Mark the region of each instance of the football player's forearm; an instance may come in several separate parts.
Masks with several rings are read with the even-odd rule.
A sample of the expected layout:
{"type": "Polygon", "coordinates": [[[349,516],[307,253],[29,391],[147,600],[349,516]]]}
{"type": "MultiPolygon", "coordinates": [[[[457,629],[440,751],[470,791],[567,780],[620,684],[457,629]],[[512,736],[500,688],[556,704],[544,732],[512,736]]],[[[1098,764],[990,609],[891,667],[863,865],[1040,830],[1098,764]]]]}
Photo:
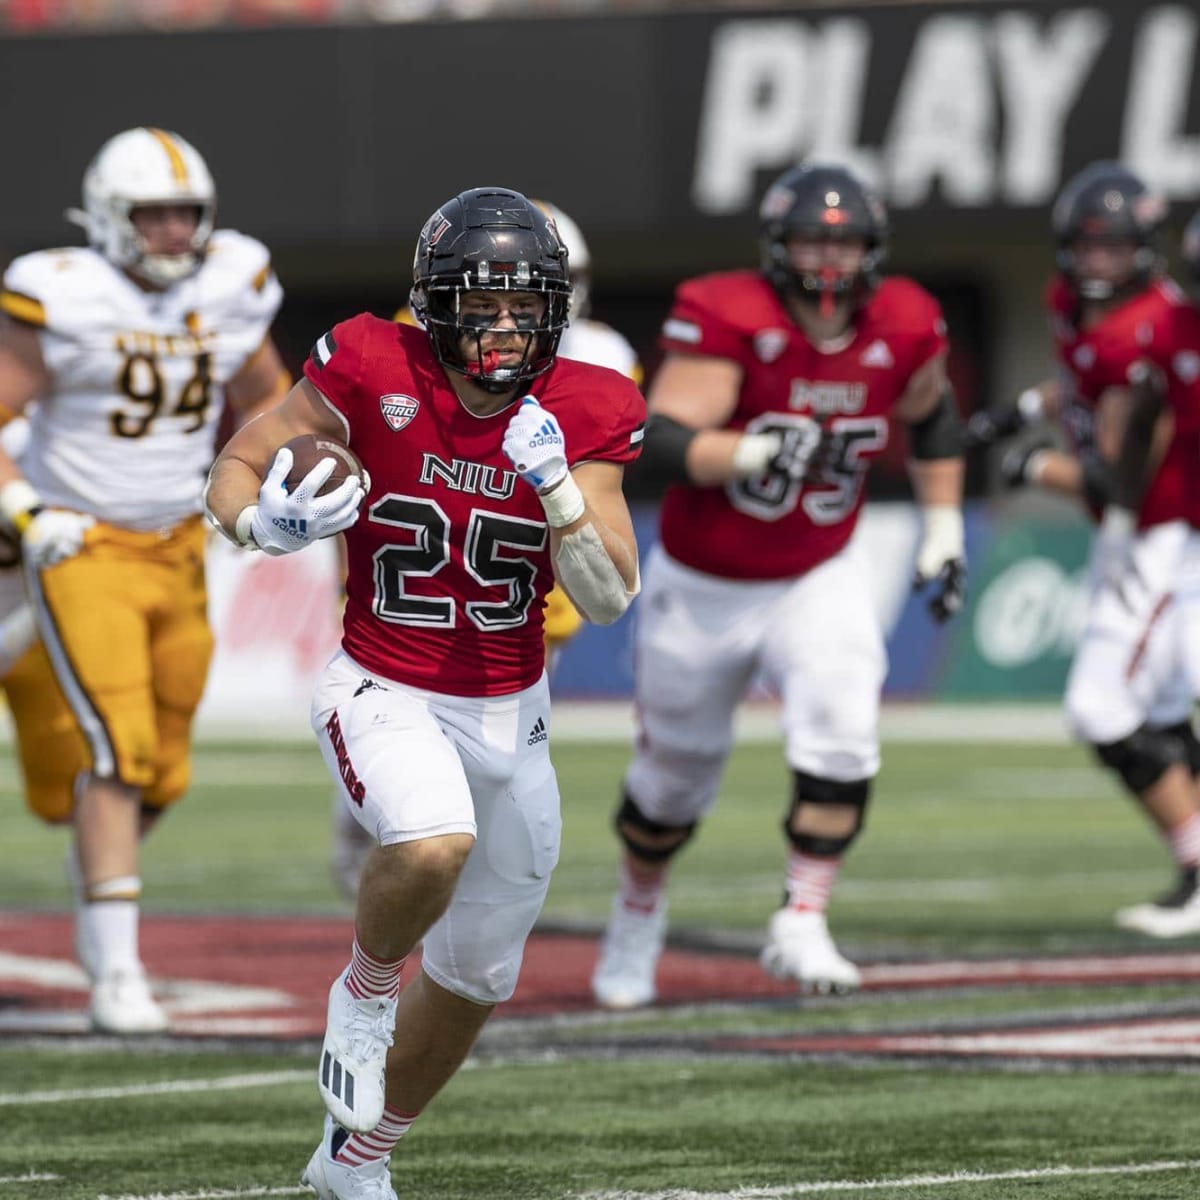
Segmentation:
{"type": "Polygon", "coordinates": [[[765,473],[772,458],[779,448],[778,434],[748,434],[743,431],[720,428],[691,428],[664,414],[652,414],[648,422],[639,471],[661,485],[684,483],[700,487],[720,486],[732,480],[765,473]]]}
{"type": "Polygon", "coordinates": [[[569,528],[551,530],[551,555],[556,578],[582,615],[593,624],[607,625],[614,622],[625,612],[640,589],[636,543],[631,534],[627,539],[610,528],[589,508],[582,519],[569,528]]]}
{"type": "Polygon", "coordinates": [[[231,540],[238,541],[237,522],[239,515],[256,501],[261,481],[249,465],[234,456],[223,454],[217,460],[210,473],[204,496],[205,511],[210,521],[231,540]]]}
{"type": "Polygon", "coordinates": [[[964,465],[962,458],[946,458],[948,459],[908,460],[908,470],[915,497],[921,507],[948,506],[961,506],[963,493],[964,465]]]}
{"type": "Polygon", "coordinates": [[[1084,497],[1083,474],[1083,465],[1080,459],[1059,450],[1047,449],[1037,452],[1036,464],[1031,463],[1029,481],[1048,490],[1077,499],[1084,497]]]}

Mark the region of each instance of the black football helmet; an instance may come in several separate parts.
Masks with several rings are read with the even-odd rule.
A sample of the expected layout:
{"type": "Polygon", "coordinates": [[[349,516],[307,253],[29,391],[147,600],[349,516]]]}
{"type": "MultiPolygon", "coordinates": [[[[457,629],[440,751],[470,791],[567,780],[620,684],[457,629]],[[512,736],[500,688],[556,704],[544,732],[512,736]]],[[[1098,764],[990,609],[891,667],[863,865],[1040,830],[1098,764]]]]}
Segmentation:
{"type": "Polygon", "coordinates": [[[1125,166],[1113,161],[1096,161],[1086,167],[1068,181],[1057,198],[1052,213],[1052,226],[1056,244],[1056,262],[1065,279],[1081,299],[1102,301],[1143,289],[1162,266],[1156,235],[1167,214],[1167,201],[1125,166]],[[1073,244],[1084,238],[1133,243],[1137,248],[1134,271],[1129,279],[1118,286],[1106,280],[1080,277],[1073,244]]]}
{"type": "Polygon", "coordinates": [[[416,248],[410,302],[413,313],[428,332],[435,355],[443,366],[466,376],[486,391],[502,394],[522,386],[551,368],[567,321],[571,290],[567,251],[553,223],[537,205],[518,192],[495,187],[466,190],[439,207],[423,226],[416,248]],[[488,362],[481,343],[488,329],[461,317],[462,294],[476,289],[542,293],[548,300],[542,321],[518,331],[528,334],[523,358],[517,367],[498,367],[488,362]],[[463,337],[474,337],[474,354],[463,354],[463,337]]]}
{"type": "Polygon", "coordinates": [[[761,263],[762,271],[781,296],[792,296],[814,301],[839,299],[849,294],[861,300],[878,284],[890,234],[885,204],[853,173],[843,166],[813,163],[793,167],[776,179],[765,192],[759,212],[761,263]],[[861,269],[853,274],[798,271],[792,263],[787,244],[788,237],[795,234],[835,239],[864,238],[867,250],[861,269]]]}
{"type": "Polygon", "coordinates": [[[1183,261],[1194,283],[1200,287],[1200,209],[1189,221],[1183,232],[1181,247],[1181,253],[1183,261]]]}

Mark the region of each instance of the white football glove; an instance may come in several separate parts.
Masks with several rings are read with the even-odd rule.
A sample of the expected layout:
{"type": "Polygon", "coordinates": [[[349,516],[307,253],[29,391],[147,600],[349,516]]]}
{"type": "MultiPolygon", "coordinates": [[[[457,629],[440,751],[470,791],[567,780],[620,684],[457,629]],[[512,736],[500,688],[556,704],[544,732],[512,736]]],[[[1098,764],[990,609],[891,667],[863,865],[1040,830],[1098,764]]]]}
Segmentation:
{"type": "Polygon", "coordinates": [[[509,423],[502,444],[503,451],[514,465],[519,475],[539,493],[548,492],[564,480],[568,473],[564,435],[555,417],[541,406],[535,396],[525,396],[509,423]]]}
{"type": "MultiPolygon", "coordinates": [[[[357,521],[360,506],[366,494],[361,481],[352,475],[331,492],[320,497],[315,494],[337,466],[332,456],[318,463],[291,493],[286,490],[285,481],[293,465],[292,451],[281,447],[259,491],[258,505],[251,506],[248,527],[249,538],[269,555],[281,555],[299,550],[319,539],[344,531],[357,521]]],[[[239,527],[243,522],[244,513],[239,519],[239,527]]]]}
{"type": "Polygon", "coordinates": [[[36,569],[54,565],[77,554],[82,547],[86,531],[96,523],[91,515],[66,510],[44,509],[32,516],[21,537],[22,554],[27,562],[36,569]]]}
{"type": "Polygon", "coordinates": [[[45,508],[37,491],[23,477],[10,481],[0,488],[0,517],[20,538],[22,555],[27,563],[35,569],[53,565],[75,555],[82,548],[85,531],[96,523],[92,515],[66,510],[45,508]]]}

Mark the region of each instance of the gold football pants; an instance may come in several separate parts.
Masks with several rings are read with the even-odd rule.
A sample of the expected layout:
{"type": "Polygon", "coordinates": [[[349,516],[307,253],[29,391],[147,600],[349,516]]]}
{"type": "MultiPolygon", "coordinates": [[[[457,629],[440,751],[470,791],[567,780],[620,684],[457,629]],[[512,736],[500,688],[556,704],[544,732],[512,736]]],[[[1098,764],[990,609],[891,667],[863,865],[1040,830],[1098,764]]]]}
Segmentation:
{"type": "Polygon", "coordinates": [[[51,704],[47,687],[36,687],[37,663],[29,664],[30,680],[19,682],[24,661],[13,670],[19,686],[8,690],[18,732],[30,806],[47,820],[65,820],[71,808],[70,788],[60,785],[66,770],[55,756],[82,745],[82,763],[71,764],[71,777],[81,768],[141,790],[144,804],[162,808],[183,794],[190,780],[189,728],[202,696],[212,651],[204,573],[205,531],[198,516],[163,532],[136,532],[101,523],[88,532],[82,552],[66,561],[26,576],[46,659],[74,727],[75,738],[38,747],[42,725],[53,742],[58,721],[45,719],[51,704]]]}

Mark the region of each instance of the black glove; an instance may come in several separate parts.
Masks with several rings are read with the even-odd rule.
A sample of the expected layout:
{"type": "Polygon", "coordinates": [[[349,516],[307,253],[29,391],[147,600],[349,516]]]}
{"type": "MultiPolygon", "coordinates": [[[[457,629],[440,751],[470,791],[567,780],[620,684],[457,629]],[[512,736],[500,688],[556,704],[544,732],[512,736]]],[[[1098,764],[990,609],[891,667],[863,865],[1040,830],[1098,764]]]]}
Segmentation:
{"type": "Polygon", "coordinates": [[[989,447],[999,440],[1012,436],[1031,424],[1045,418],[1045,402],[1041,392],[1036,388],[1030,388],[1022,392],[1015,403],[995,410],[981,410],[971,415],[966,424],[965,445],[966,450],[989,447]]]}
{"type": "Polygon", "coordinates": [[[770,460],[768,470],[773,474],[781,475],[792,481],[801,481],[810,476],[814,456],[818,454],[826,434],[825,429],[815,421],[810,421],[774,432],[779,439],[779,448],[770,460]]]}
{"type": "Polygon", "coordinates": [[[914,590],[920,590],[928,584],[933,589],[927,600],[927,607],[933,619],[939,623],[944,623],[961,611],[966,599],[967,587],[967,565],[964,559],[952,559],[945,563],[937,575],[928,580],[918,577],[914,583],[914,590]]]}
{"type": "Polygon", "coordinates": [[[996,442],[1017,433],[1025,423],[1020,412],[1015,406],[996,410],[981,410],[972,414],[967,421],[964,442],[966,449],[984,448],[992,446],[996,442]]]}

